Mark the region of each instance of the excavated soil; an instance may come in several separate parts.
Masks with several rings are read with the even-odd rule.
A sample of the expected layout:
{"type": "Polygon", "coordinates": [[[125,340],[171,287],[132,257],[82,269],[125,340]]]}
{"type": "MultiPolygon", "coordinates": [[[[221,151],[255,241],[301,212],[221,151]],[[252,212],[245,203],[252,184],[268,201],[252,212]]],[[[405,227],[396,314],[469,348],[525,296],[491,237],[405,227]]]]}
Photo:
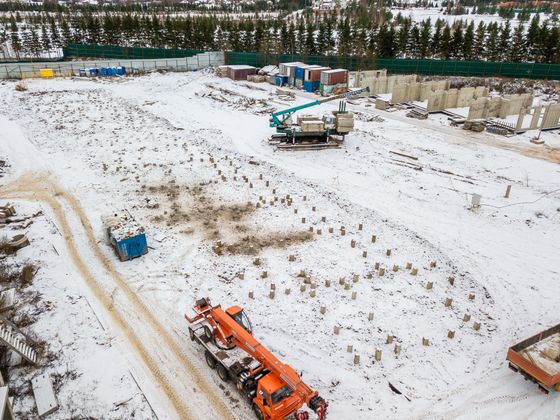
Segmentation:
{"type": "Polygon", "coordinates": [[[299,244],[313,239],[313,233],[306,231],[275,232],[265,231],[259,226],[252,222],[252,217],[258,208],[252,203],[230,203],[214,198],[210,192],[208,183],[202,183],[192,186],[181,186],[174,183],[146,187],[142,189],[154,195],[153,202],[165,198],[166,204],[148,206],[158,213],[151,220],[167,227],[176,228],[186,234],[197,233],[205,240],[215,242],[213,249],[216,254],[247,255],[256,255],[268,248],[283,249],[293,245],[299,244]]]}

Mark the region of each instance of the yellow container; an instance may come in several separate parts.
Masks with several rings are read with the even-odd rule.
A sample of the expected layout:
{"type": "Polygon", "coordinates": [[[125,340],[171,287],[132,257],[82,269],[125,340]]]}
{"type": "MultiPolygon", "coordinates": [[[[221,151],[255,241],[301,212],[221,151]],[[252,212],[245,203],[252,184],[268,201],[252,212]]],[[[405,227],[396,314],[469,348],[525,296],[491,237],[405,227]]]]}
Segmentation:
{"type": "Polygon", "coordinates": [[[52,69],[40,69],[39,72],[40,77],[45,78],[51,78],[55,76],[54,70],[52,69]]]}

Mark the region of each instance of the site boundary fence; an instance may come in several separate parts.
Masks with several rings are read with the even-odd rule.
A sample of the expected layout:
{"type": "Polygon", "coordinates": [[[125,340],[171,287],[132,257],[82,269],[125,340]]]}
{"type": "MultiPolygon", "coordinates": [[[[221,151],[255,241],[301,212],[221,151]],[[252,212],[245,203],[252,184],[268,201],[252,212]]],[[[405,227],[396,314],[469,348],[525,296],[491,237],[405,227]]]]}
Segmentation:
{"type": "Polygon", "coordinates": [[[454,60],[414,59],[400,59],[346,56],[327,56],[292,54],[272,54],[248,52],[225,52],[226,64],[245,64],[260,67],[270,64],[277,64],[283,62],[304,62],[308,64],[316,64],[333,68],[343,68],[353,71],[362,70],[386,69],[390,73],[412,73],[424,75],[443,76],[492,77],[503,77],[537,79],[560,80],[560,64],[522,63],[454,60]]]}
{"type": "Polygon", "coordinates": [[[126,68],[126,74],[143,74],[156,71],[160,71],[183,72],[200,70],[206,68],[219,66],[224,64],[224,54],[220,52],[206,52],[189,57],[175,58],[151,59],[101,59],[89,61],[75,61],[32,63],[8,63],[0,64],[0,79],[20,79],[40,77],[40,69],[53,69],[55,77],[65,77],[76,76],[80,74],[80,70],[110,68],[122,66],[126,68]]]}
{"type": "Polygon", "coordinates": [[[125,47],[110,45],[78,44],[70,44],[67,46],[63,47],[63,55],[64,59],[75,58],[95,58],[118,59],[151,59],[180,58],[191,57],[206,51],[204,50],[180,49],[152,48],[134,47],[125,47]]]}

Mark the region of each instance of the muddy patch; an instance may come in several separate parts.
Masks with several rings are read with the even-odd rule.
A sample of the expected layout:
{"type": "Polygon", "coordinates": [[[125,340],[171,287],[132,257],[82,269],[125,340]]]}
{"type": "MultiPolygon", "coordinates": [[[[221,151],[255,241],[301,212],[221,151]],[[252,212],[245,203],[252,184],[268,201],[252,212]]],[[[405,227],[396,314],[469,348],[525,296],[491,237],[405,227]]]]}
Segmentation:
{"type": "Polygon", "coordinates": [[[214,241],[212,248],[217,255],[256,255],[268,248],[284,249],[290,246],[300,244],[313,239],[313,233],[308,231],[271,232],[261,228],[253,223],[251,218],[257,209],[254,203],[227,203],[213,197],[209,192],[210,183],[203,183],[193,186],[182,186],[172,183],[162,185],[143,187],[142,190],[152,196],[147,207],[157,213],[151,218],[152,222],[166,226],[187,234],[198,233],[207,241],[214,241]]]}
{"type": "Polygon", "coordinates": [[[271,248],[284,249],[290,246],[306,242],[313,238],[313,234],[308,231],[295,231],[282,233],[278,232],[274,233],[266,233],[255,235],[251,235],[245,236],[232,243],[224,243],[220,241],[216,243],[213,247],[214,252],[219,255],[227,254],[236,255],[257,255],[266,248],[271,248]]]}

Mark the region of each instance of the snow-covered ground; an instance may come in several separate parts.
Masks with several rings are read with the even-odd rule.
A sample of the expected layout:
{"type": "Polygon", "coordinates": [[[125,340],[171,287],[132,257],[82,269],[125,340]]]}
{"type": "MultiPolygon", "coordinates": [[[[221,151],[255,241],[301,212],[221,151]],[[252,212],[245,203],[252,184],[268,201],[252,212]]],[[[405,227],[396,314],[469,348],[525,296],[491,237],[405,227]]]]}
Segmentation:
{"type": "MultiPolygon", "coordinates": [[[[253,322],[256,337],[303,375],[303,379],[329,402],[329,418],[555,418],[560,411],[558,394],[545,396],[506,367],[505,354],[509,345],[558,322],[557,309],[560,284],[557,249],[560,238],[560,154],[557,148],[529,144],[530,135],[506,139],[486,133],[469,133],[434,119],[422,121],[405,118],[405,112],[377,112],[365,98],[348,107],[356,113],[356,128],[341,149],[316,152],[279,152],[267,144],[269,110],[294,104],[274,96],[274,86],[219,79],[205,72],[104,80],[29,80],[29,92],[16,92],[12,81],[0,85],[0,158],[10,163],[0,196],[23,196],[22,210],[43,206],[45,213],[29,232],[33,247],[26,248],[28,258],[40,258],[43,276],[58,277],[71,296],[86,295],[107,331],[103,331],[85,305],[82,336],[117,337],[115,347],[98,348],[99,356],[78,364],[93,345],[84,338],[50,367],[57,370],[64,359],[72,361],[86,382],[128,388],[120,393],[105,392],[106,402],[86,403],[89,415],[103,417],[108,408],[132,396],[123,410],[137,409],[150,418],[144,405],[147,400],[160,418],[175,418],[175,413],[224,418],[226,404],[236,418],[249,418],[249,409],[233,388],[223,387],[218,377],[205,366],[200,350],[190,343],[182,316],[199,296],[210,296],[214,303],[244,305],[253,322]],[[146,227],[151,252],[139,259],[120,264],[104,242],[101,217],[126,208],[146,227]],[[132,365],[139,386],[95,376],[102,366],[124,373],[132,365]],[[51,224],[63,231],[64,219],[47,208],[61,201],[73,239],[64,243],[51,224]],[[482,194],[482,207],[469,211],[472,193],[482,194]],[[374,362],[375,348],[382,349],[382,362],[374,362]],[[308,281],[316,283],[316,297],[311,297],[308,281]],[[268,297],[272,282],[278,290],[274,299],[268,297]],[[46,253],[51,242],[61,256],[46,253]],[[513,185],[510,199],[503,198],[507,185],[513,185]],[[415,277],[406,267],[408,262],[419,271],[415,277]],[[393,353],[395,342],[403,348],[398,356],[393,353]],[[353,365],[353,354],[360,354],[360,365],[353,365]],[[218,241],[225,245],[222,253],[215,252],[218,241]],[[403,393],[399,395],[390,389],[389,382],[403,393]],[[482,323],[479,332],[473,329],[474,322],[482,323]],[[178,403],[175,395],[190,395],[178,403]],[[335,326],[342,327],[339,335],[332,334],[335,326]],[[377,263],[387,271],[380,277],[377,263]],[[415,160],[391,152],[415,156],[415,160]],[[388,334],[396,338],[386,345],[388,334]]],[[[66,395],[87,392],[87,387],[67,383],[59,399],[64,419],[78,399],[66,395]]],[[[32,331],[51,340],[56,320],[41,317],[32,331]]],[[[307,113],[327,113],[337,108],[337,101],[310,109],[307,113]]],[[[63,299],[58,300],[58,314],[77,310],[63,299]]],[[[540,136],[549,144],[558,145],[557,132],[540,136]]],[[[298,94],[295,103],[307,102],[312,95],[298,94]]],[[[48,281],[34,285],[48,291],[48,281]]]]}

